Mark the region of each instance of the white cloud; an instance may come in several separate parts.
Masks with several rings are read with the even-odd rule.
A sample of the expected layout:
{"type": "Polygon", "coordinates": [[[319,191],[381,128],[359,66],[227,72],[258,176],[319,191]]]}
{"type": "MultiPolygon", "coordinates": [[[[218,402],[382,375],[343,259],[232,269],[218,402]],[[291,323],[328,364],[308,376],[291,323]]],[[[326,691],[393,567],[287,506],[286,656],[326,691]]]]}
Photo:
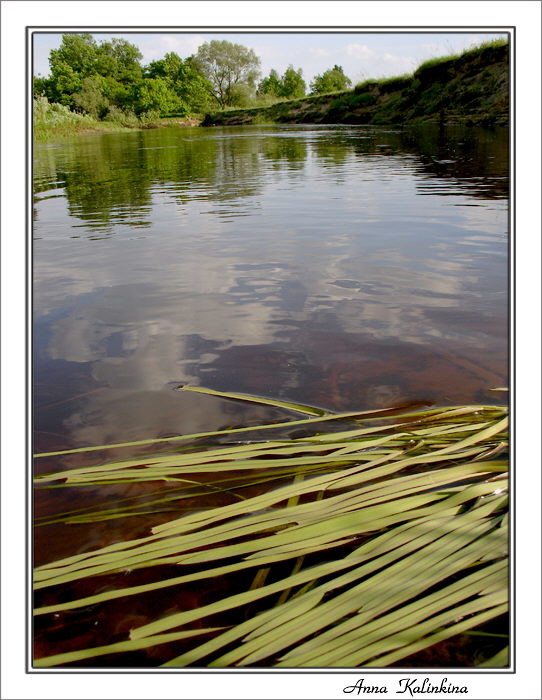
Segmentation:
{"type": "Polygon", "coordinates": [[[312,47],[308,49],[308,53],[313,57],[317,57],[318,58],[331,56],[333,52],[327,49],[325,49],[317,47],[312,47]]]}
{"type": "Polygon", "coordinates": [[[205,43],[208,39],[202,35],[180,35],[166,34],[164,35],[151,35],[143,41],[138,42],[140,48],[143,54],[143,61],[144,63],[163,58],[166,53],[171,52],[176,52],[182,59],[195,53],[201,44],[205,43]]]}
{"type": "Polygon", "coordinates": [[[428,44],[423,44],[419,46],[420,52],[422,52],[427,54],[436,53],[442,51],[443,49],[442,45],[434,43],[426,43],[428,44]]]}
{"type": "Polygon", "coordinates": [[[354,43],[353,44],[349,44],[345,47],[344,52],[350,57],[360,59],[365,59],[373,57],[377,54],[366,45],[362,44],[354,43]]]}

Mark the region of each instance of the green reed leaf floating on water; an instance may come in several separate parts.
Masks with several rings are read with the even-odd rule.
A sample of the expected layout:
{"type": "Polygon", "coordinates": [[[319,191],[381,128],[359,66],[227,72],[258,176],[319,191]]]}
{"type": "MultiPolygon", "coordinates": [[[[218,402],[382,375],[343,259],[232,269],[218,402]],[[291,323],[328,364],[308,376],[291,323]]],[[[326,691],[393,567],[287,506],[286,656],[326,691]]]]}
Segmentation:
{"type": "Polygon", "coordinates": [[[270,399],[256,396],[230,392],[223,392],[200,387],[194,387],[182,385],[177,388],[183,391],[189,391],[230,399],[251,403],[257,403],[267,405],[273,407],[283,408],[300,413],[318,416],[328,415],[333,412],[307,405],[270,399]]]}
{"type": "MultiPolygon", "coordinates": [[[[133,626],[128,639],[99,647],[64,651],[37,660],[36,665],[57,666],[158,646],[163,638],[182,650],[162,665],[326,667],[343,666],[387,666],[505,614],[507,603],[507,463],[503,456],[506,449],[507,408],[493,406],[460,406],[419,411],[392,411],[333,414],[278,425],[305,424],[313,433],[299,438],[265,439],[269,425],[254,426],[250,444],[192,446],[192,452],[160,454],[55,472],[36,478],[37,487],[55,482],[67,489],[129,481],[136,484],[192,475],[163,496],[166,501],[234,490],[225,506],[204,507],[155,526],[145,536],[56,560],[35,569],[36,616],[58,615],[90,606],[101,606],[158,591],[167,607],[153,620],[133,626]],[[234,579],[236,592],[213,593],[201,605],[167,612],[169,596],[178,601],[184,585],[234,579]],[[194,647],[188,641],[192,625],[208,624],[210,639],[194,647]],[[128,571],[147,570],[146,582],[127,586],[123,575],[128,571]],[[86,580],[84,597],[61,591],[86,580]],[[104,591],[99,580],[114,577],[117,584],[104,591]],[[180,567],[177,576],[163,565],[180,567]],[[38,603],[42,591],[48,595],[43,604],[38,603]],[[225,630],[222,619],[234,622],[225,630]]],[[[151,511],[139,497],[132,505],[119,503],[118,510],[93,508],[80,513],[66,513],[64,517],[100,522],[100,517],[148,516],[151,511]]],[[[198,389],[201,394],[252,401],[252,397],[198,389]]],[[[487,663],[502,664],[505,655],[495,646],[487,663]]],[[[307,409],[294,403],[262,401],[289,410],[307,409]]],[[[242,428],[204,434],[237,437],[242,428]]],[[[161,507],[160,491],[153,491],[149,502],[161,507]]]]}

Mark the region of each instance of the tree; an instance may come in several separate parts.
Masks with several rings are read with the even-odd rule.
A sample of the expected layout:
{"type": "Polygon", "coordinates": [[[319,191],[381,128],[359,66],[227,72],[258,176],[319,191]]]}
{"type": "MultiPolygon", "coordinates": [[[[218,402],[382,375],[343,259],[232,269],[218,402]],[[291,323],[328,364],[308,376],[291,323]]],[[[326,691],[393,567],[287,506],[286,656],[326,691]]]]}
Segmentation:
{"type": "Polygon", "coordinates": [[[135,101],[134,105],[136,113],[140,114],[146,112],[157,112],[162,115],[170,113],[184,113],[185,110],[182,102],[173,90],[170,84],[165,78],[158,77],[142,80],[136,88],[135,101]]]}
{"type": "Polygon", "coordinates": [[[267,95],[280,96],[281,82],[278,72],[273,68],[270,72],[269,76],[264,78],[259,82],[257,90],[257,95],[267,95]]]}
{"type": "Polygon", "coordinates": [[[49,79],[45,78],[40,75],[33,77],[33,98],[47,96],[49,91],[49,79]]]}
{"type": "Polygon", "coordinates": [[[334,67],[326,71],[321,75],[317,75],[310,84],[311,94],[320,94],[348,89],[352,84],[350,79],[345,75],[341,66],[334,65],[334,67]]]}
{"type": "Polygon", "coordinates": [[[85,77],[82,82],[82,89],[73,94],[73,99],[76,105],[84,112],[90,115],[96,119],[103,117],[107,112],[110,102],[106,95],[107,85],[106,80],[101,76],[96,75],[85,77]]]}
{"type": "Polygon", "coordinates": [[[168,78],[175,82],[179,79],[179,76],[183,62],[181,58],[174,52],[170,52],[165,54],[164,58],[152,62],[145,68],[145,77],[155,78],[157,77],[168,78]]]}
{"type": "Polygon", "coordinates": [[[52,76],[65,66],[69,66],[74,73],[84,77],[96,73],[96,62],[98,54],[98,48],[94,39],[91,34],[85,33],[83,34],[63,34],[60,48],[51,50],[49,58],[49,62],[52,76]]]}
{"type": "Polygon", "coordinates": [[[212,84],[203,76],[198,71],[194,63],[193,57],[188,57],[182,62],[179,70],[177,82],[175,84],[175,90],[179,96],[186,104],[189,111],[204,112],[209,106],[212,99],[212,84]]]}
{"type": "Polygon", "coordinates": [[[214,40],[200,46],[196,54],[193,58],[193,64],[210,83],[210,92],[221,107],[239,104],[240,92],[252,92],[259,73],[260,60],[252,50],[241,45],[223,41],[214,40]]]}
{"type": "Polygon", "coordinates": [[[75,71],[69,64],[62,62],[58,62],[55,66],[48,84],[48,92],[46,95],[52,102],[56,102],[65,105],[71,109],[75,108],[75,103],[73,98],[73,94],[82,88],[82,76],[75,71]]]}
{"type": "Polygon", "coordinates": [[[109,42],[104,42],[97,48],[96,67],[96,72],[105,77],[109,76],[121,83],[132,83],[141,79],[142,75],[142,69],[140,62],[142,55],[138,48],[134,45],[123,39],[114,38],[109,42]]]}
{"type": "Polygon", "coordinates": [[[140,60],[142,56],[138,48],[123,39],[116,39],[97,45],[91,34],[64,34],[59,48],[51,51],[49,61],[51,69],[51,75],[47,83],[39,86],[45,89],[45,95],[52,101],[61,103],[73,109],[78,108],[91,114],[102,113],[106,109],[104,100],[109,104],[121,106],[129,106],[130,87],[141,81],[142,71],[140,60]],[[105,82],[98,82],[96,78],[103,78],[105,82]],[[93,78],[91,82],[84,82],[88,78],[93,78]]]}
{"type": "Polygon", "coordinates": [[[296,71],[291,64],[282,76],[279,96],[292,99],[302,97],[305,95],[306,89],[306,84],[302,77],[302,69],[300,68],[296,71]]]}
{"type": "Polygon", "coordinates": [[[280,78],[276,69],[272,69],[268,77],[261,80],[258,86],[257,95],[271,95],[290,99],[304,96],[306,91],[306,84],[302,77],[302,69],[300,68],[296,71],[291,64],[280,78]]]}
{"type": "Polygon", "coordinates": [[[202,76],[193,65],[193,59],[188,58],[183,61],[174,51],[165,55],[163,59],[151,62],[145,71],[145,76],[151,78],[162,78],[166,80],[172,89],[182,101],[188,111],[203,111],[210,101],[211,83],[202,76]]]}
{"type": "MultiPolygon", "coordinates": [[[[192,56],[184,60],[173,52],[167,53],[163,59],[153,62],[144,70],[140,62],[142,55],[137,47],[124,39],[114,39],[97,44],[92,34],[64,34],[59,48],[51,51],[49,59],[51,71],[48,78],[34,78],[34,95],[46,97],[50,102],[62,104],[70,109],[89,114],[96,118],[102,118],[107,114],[132,111],[138,114],[151,111],[166,114],[174,113],[184,115],[191,112],[204,112],[213,99],[214,85],[201,74],[200,66],[192,56]]],[[[217,59],[231,58],[226,50],[235,49],[233,53],[237,60],[231,74],[223,82],[230,103],[239,103],[253,87],[255,76],[253,63],[259,61],[252,51],[226,42],[211,42],[223,51],[217,59]]]]}

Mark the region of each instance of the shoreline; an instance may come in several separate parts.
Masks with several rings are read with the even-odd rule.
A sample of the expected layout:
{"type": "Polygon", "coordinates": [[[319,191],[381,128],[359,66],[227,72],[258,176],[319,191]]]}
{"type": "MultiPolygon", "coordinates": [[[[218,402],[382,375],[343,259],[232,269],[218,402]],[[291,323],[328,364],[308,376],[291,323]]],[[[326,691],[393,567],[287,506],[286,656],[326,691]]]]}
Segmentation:
{"type": "Polygon", "coordinates": [[[147,123],[128,126],[114,122],[98,121],[83,124],[79,122],[50,125],[40,125],[37,130],[34,126],[32,135],[35,142],[40,143],[44,143],[54,138],[70,138],[74,136],[98,134],[125,133],[135,131],[166,128],[173,127],[179,127],[183,128],[200,126],[203,120],[190,117],[181,119],[176,117],[171,118],[165,117],[158,120],[147,123]]]}

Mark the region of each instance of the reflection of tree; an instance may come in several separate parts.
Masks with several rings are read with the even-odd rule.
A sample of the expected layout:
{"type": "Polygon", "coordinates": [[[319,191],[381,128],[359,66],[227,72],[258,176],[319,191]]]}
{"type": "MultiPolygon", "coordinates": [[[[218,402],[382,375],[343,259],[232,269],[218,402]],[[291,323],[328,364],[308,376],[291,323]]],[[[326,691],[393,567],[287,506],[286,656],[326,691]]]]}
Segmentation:
{"type": "MultiPolygon", "coordinates": [[[[441,180],[442,189],[431,188],[432,194],[442,195],[457,194],[458,190],[475,198],[500,199],[509,197],[508,132],[506,128],[487,129],[455,126],[445,127],[424,124],[423,126],[413,126],[400,130],[367,128],[350,132],[349,147],[359,156],[377,155],[382,156],[418,155],[416,166],[417,172],[441,180]]],[[[416,187],[425,188],[425,182],[419,181],[416,187]]]]}
{"type": "Polygon", "coordinates": [[[261,191],[262,179],[262,167],[258,159],[259,145],[257,140],[247,139],[224,138],[217,140],[214,162],[213,161],[214,170],[213,177],[208,178],[208,184],[209,190],[206,197],[212,201],[228,201],[255,195],[261,191]]]}
{"type": "MultiPolygon", "coordinates": [[[[453,180],[454,190],[458,189],[474,197],[488,199],[501,199],[509,197],[509,162],[508,131],[505,127],[488,130],[477,128],[448,127],[444,128],[426,126],[422,129],[407,131],[401,134],[401,145],[414,151],[420,155],[421,167],[420,172],[443,179],[443,185],[449,185],[453,180]]],[[[439,194],[446,194],[444,190],[439,194]]]]}
{"type": "MultiPolygon", "coordinates": [[[[252,137],[249,129],[167,129],[84,137],[64,142],[60,149],[43,145],[35,148],[34,182],[36,194],[56,188],[65,188],[70,214],[82,220],[88,228],[104,231],[113,225],[149,226],[154,188],[181,203],[197,199],[220,202],[233,201],[257,195],[265,184],[264,177],[270,166],[276,173],[301,172],[310,151],[320,165],[342,165],[352,156],[417,154],[417,171],[443,182],[442,192],[431,183],[433,194],[450,194],[449,184],[473,197],[504,198],[508,197],[508,131],[452,127],[426,126],[399,131],[368,128],[327,127],[324,133],[311,129],[301,133],[262,134],[256,129],[252,137]]],[[[423,180],[417,187],[425,187],[423,180]]]]}
{"type": "Polygon", "coordinates": [[[175,200],[183,202],[203,197],[208,200],[223,201],[251,196],[260,191],[258,175],[263,167],[258,159],[259,143],[247,140],[208,138],[212,135],[203,130],[196,132],[164,129],[157,131],[83,138],[65,143],[60,150],[37,146],[34,169],[35,194],[57,187],[65,188],[69,213],[83,220],[88,227],[102,229],[113,224],[150,225],[148,211],[152,201],[152,188],[163,185],[175,187],[164,188],[175,200]]]}
{"type": "Polygon", "coordinates": [[[328,163],[332,163],[335,165],[341,165],[348,157],[352,152],[352,142],[337,134],[337,136],[325,136],[316,140],[313,146],[314,154],[319,160],[328,163]]]}
{"type": "Polygon", "coordinates": [[[298,137],[292,137],[270,136],[264,139],[261,150],[264,157],[273,168],[277,170],[281,169],[286,161],[290,169],[303,169],[307,156],[307,144],[306,139],[298,137]]]}
{"type": "Polygon", "coordinates": [[[37,157],[34,173],[36,186],[41,189],[48,189],[52,186],[46,182],[46,176],[51,177],[56,186],[64,187],[70,214],[82,220],[91,228],[103,229],[118,221],[132,225],[149,225],[145,215],[150,203],[148,184],[141,151],[138,147],[141,134],[135,133],[122,136],[110,135],[100,138],[92,137],[66,142],[61,149],[48,150],[44,156],[40,148],[35,148],[37,157]],[[51,174],[51,155],[54,160],[54,174],[51,174]]]}

